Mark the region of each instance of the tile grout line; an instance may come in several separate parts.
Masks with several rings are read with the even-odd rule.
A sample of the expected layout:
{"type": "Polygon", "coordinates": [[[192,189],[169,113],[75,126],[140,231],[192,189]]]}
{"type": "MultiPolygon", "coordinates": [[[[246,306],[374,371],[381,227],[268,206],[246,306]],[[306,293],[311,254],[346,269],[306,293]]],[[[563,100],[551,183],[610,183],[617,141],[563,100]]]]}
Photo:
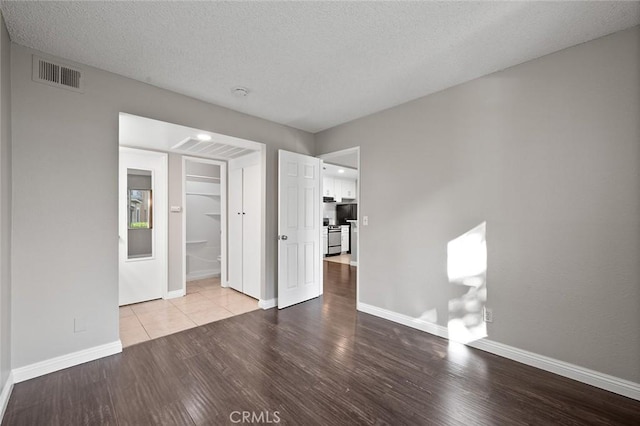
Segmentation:
{"type": "Polygon", "coordinates": [[[149,333],[144,325],[138,316],[138,315],[134,310],[134,314],[136,315],[136,318],[140,324],[148,338],[148,340],[151,340],[150,334],[149,333]]]}
{"type": "MultiPolygon", "coordinates": [[[[204,323],[200,326],[192,317],[192,315],[209,312],[207,308],[196,311],[189,314],[172,300],[167,300],[171,307],[175,308],[193,325],[185,329],[169,333],[173,334],[196,327],[198,327],[232,317],[256,310],[258,308],[247,311],[235,312],[229,309],[229,305],[242,305],[249,302],[253,303],[255,300],[241,293],[233,291],[230,292],[222,291],[220,296],[212,298],[202,295],[202,299],[212,303],[217,307],[229,315],[216,320],[204,323]],[[229,303],[227,297],[227,303],[224,305],[219,303],[217,300],[221,299],[225,294],[228,295],[240,296],[239,300],[229,303]]],[[[142,321],[139,315],[161,311],[165,308],[159,308],[151,311],[138,313],[132,307],[128,307],[147,336],[147,341],[153,340],[167,335],[160,336],[153,338],[145,325],[142,321]]],[[[213,290],[221,290],[225,289],[218,284],[211,286],[202,287],[196,284],[198,289],[190,293],[184,294],[199,294],[204,291],[213,290]]],[[[150,302],[143,302],[142,304],[150,302]]]]}

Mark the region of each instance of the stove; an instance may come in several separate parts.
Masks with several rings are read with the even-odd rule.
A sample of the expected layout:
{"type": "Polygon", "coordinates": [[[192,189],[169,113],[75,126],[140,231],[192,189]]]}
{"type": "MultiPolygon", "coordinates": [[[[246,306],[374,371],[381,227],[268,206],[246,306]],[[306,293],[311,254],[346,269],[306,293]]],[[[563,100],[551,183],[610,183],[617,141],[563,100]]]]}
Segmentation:
{"type": "Polygon", "coordinates": [[[341,227],[338,225],[328,225],[328,255],[341,254],[341,227]]]}

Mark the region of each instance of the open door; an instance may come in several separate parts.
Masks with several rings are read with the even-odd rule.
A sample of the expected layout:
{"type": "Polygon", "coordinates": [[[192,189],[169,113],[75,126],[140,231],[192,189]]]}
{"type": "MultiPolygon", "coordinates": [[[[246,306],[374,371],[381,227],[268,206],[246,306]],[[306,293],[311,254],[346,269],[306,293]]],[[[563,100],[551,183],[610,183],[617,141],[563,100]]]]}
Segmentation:
{"type": "Polygon", "coordinates": [[[284,308],[319,296],[322,292],[320,243],[321,239],[320,199],[321,183],[321,160],[305,155],[279,150],[278,217],[278,309],[284,308]]]}

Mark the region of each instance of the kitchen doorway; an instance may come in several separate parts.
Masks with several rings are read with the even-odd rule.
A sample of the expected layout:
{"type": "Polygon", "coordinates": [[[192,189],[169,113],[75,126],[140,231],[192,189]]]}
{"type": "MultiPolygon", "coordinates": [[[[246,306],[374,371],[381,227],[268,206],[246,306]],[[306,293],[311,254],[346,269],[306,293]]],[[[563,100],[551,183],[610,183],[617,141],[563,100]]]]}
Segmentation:
{"type": "Polygon", "coordinates": [[[318,156],[323,160],[323,176],[322,183],[323,205],[322,210],[323,226],[322,230],[323,262],[323,286],[325,291],[335,291],[330,287],[333,281],[332,276],[336,274],[356,274],[355,289],[340,289],[355,292],[357,300],[359,281],[359,259],[360,255],[359,244],[360,188],[360,147],[347,149],[318,156]]]}

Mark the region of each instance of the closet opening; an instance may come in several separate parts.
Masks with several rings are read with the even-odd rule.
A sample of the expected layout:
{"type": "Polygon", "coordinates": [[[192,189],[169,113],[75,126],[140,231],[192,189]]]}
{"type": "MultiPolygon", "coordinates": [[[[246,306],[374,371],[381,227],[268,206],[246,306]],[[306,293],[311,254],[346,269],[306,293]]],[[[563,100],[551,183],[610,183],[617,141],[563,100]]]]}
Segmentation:
{"type": "Polygon", "coordinates": [[[265,283],[266,175],[266,148],[264,144],[202,129],[188,127],[124,113],[119,115],[120,170],[120,195],[119,199],[120,223],[120,338],[124,347],[221,320],[262,308],[266,309],[275,306],[275,294],[265,283]],[[142,292],[148,282],[154,292],[143,298],[125,298],[130,292],[142,292]],[[135,239],[129,235],[144,237],[151,231],[155,237],[140,250],[135,239]]]}
{"type": "Polygon", "coordinates": [[[188,283],[213,278],[219,283],[226,282],[226,162],[190,157],[183,157],[184,189],[184,211],[183,215],[185,243],[184,249],[185,257],[183,264],[184,281],[188,291],[188,283]]]}

